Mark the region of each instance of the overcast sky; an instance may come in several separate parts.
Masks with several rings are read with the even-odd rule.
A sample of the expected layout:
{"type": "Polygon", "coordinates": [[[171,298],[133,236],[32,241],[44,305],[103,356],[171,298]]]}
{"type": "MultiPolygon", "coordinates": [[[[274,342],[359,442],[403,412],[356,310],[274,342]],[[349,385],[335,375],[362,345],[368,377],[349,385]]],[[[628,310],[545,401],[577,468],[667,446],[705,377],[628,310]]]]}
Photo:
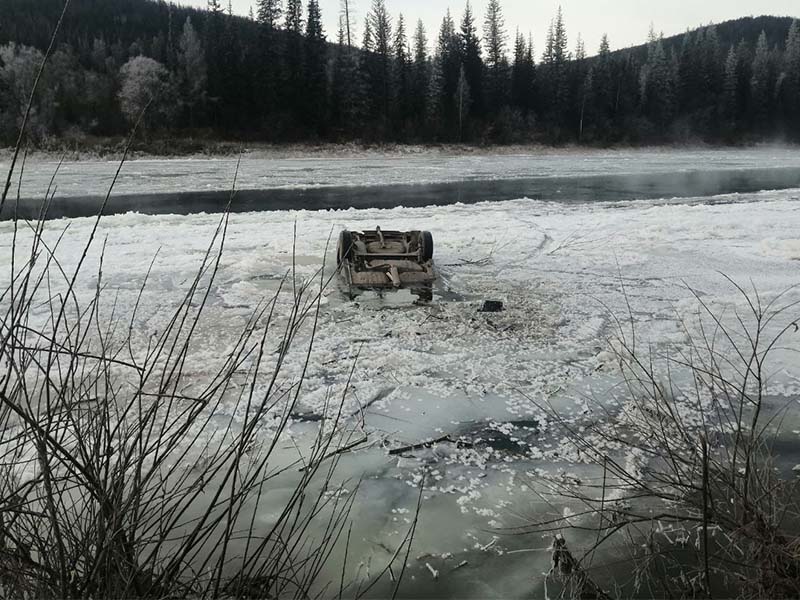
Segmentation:
{"type": "MultiPolygon", "coordinates": [[[[603,33],[608,33],[613,50],[645,41],[651,23],[666,35],[676,34],[697,26],[744,16],[767,14],[782,16],[800,16],[800,0],[536,0],[505,0],[502,5],[508,31],[511,36],[517,27],[523,32],[533,34],[537,56],[541,54],[548,25],[560,4],[563,10],[572,51],[579,32],[590,55],[595,52],[603,33]]],[[[435,39],[443,16],[449,7],[455,19],[460,20],[465,0],[387,0],[389,10],[395,17],[402,12],[407,22],[413,24],[420,18],[425,23],[430,39],[435,39]]],[[[320,0],[326,33],[329,40],[335,40],[341,0],[320,0]]],[[[355,12],[357,25],[356,39],[360,41],[364,16],[372,0],[350,0],[351,10],[355,12]]],[[[234,12],[245,15],[256,4],[256,0],[232,0],[234,12]]],[[[484,8],[488,0],[472,0],[473,9],[482,25],[484,8]]],[[[181,0],[182,4],[206,6],[207,0],[181,0]]],[[[227,7],[227,0],[220,2],[227,7]]]]}

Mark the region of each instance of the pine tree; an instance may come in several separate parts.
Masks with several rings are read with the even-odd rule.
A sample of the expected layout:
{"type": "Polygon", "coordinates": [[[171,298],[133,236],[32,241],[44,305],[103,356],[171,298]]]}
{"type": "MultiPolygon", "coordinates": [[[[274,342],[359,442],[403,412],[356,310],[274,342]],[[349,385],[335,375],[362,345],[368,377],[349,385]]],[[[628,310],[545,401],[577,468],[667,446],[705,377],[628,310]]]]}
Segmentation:
{"type": "Polygon", "coordinates": [[[426,113],[427,131],[431,139],[437,139],[442,127],[443,117],[443,108],[442,104],[444,92],[444,83],[442,59],[441,54],[437,54],[432,61],[430,72],[430,78],[428,84],[426,106],[426,113]]]}
{"type": "Polygon", "coordinates": [[[788,124],[793,127],[795,139],[800,139],[800,24],[797,20],[793,20],[787,36],[783,66],[784,89],[783,96],[784,111],[786,112],[788,124]]]}
{"type": "Polygon", "coordinates": [[[245,103],[245,83],[246,77],[241,68],[242,60],[242,51],[240,39],[237,34],[235,21],[229,13],[224,19],[224,25],[220,53],[221,70],[220,75],[221,86],[219,94],[220,104],[218,111],[226,128],[238,128],[244,124],[243,109],[245,103]]]}
{"type": "Polygon", "coordinates": [[[490,110],[497,112],[507,103],[507,75],[508,63],[505,53],[507,36],[501,7],[498,0],[489,0],[484,25],[484,43],[486,47],[487,87],[487,92],[490,104],[490,110]]]}
{"type": "Polygon", "coordinates": [[[564,65],[569,59],[567,47],[568,47],[568,40],[561,7],[559,6],[554,26],[553,53],[553,60],[556,65],[564,65]]]}
{"type": "Polygon", "coordinates": [[[531,44],[526,42],[525,38],[518,30],[515,38],[514,55],[511,78],[511,95],[512,103],[524,115],[532,111],[534,102],[533,95],[534,74],[533,51],[531,44]]]}
{"type": "Polygon", "coordinates": [[[448,9],[442,23],[438,39],[436,57],[439,71],[441,96],[436,104],[441,112],[441,130],[443,134],[453,137],[457,134],[457,110],[455,102],[461,67],[461,46],[460,39],[455,30],[455,24],[448,9]]]}
{"type": "Polygon", "coordinates": [[[667,129],[674,115],[675,105],[675,72],[673,63],[664,48],[663,39],[661,38],[650,44],[648,61],[641,73],[641,89],[643,112],[657,128],[656,135],[662,137],[667,135],[667,129]]]}
{"type": "MultiPolygon", "coordinates": [[[[258,5],[257,15],[258,21],[265,29],[272,30],[277,29],[282,11],[280,0],[258,0],[258,5]]],[[[219,0],[209,0],[216,2],[219,0]]]]}
{"type": "Polygon", "coordinates": [[[583,40],[580,34],[578,34],[577,40],[576,44],[575,57],[574,57],[576,61],[584,61],[586,58],[586,54],[585,45],[583,40]]]}
{"type": "Polygon", "coordinates": [[[607,140],[610,135],[610,130],[614,114],[614,108],[615,102],[613,65],[608,36],[603,34],[596,59],[592,68],[591,77],[591,89],[589,106],[592,124],[601,140],[607,140]]]}
{"type": "Polygon", "coordinates": [[[727,126],[732,130],[736,128],[737,120],[739,116],[739,109],[738,100],[739,96],[738,85],[739,80],[738,67],[739,62],[736,50],[732,44],[726,57],[724,77],[723,106],[723,113],[727,126]]]}
{"type": "Polygon", "coordinates": [[[544,108],[546,112],[546,118],[552,127],[552,134],[556,140],[563,135],[561,131],[566,122],[567,112],[570,107],[569,97],[568,64],[568,40],[562,10],[559,6],[555,20],[549,26],[541,73],[541,80],[544,108]]]}
{"type": "Polygon", "coordinates": [[[355,49],[347,45],[347,34],[343,17],[340,21],[339,34],[339,45],[334,56],[332,73],[330,107],[332,126],[339,136],[355,136],[360,135],[363,125],[365,88],[359,69],[359,64],[355,49]]]}
{"type": "Polygon", "coordinates": [[[430,77],[430,67],[428,57],[428,43],[427,34],[422,20],[418,20],[413,39],[413,52],[412,99],[413,110],[414,114],[423,117],[426,113],[426,101],[428,93],[428,84],[430,77]]]}
{"type": "Polygon", "coordinates": [[[374,50],[374,46],[372,26],[371,19],[368,13],[365,18],[364,26],[364,30],[362,42],[362,50],[367,53],[372,53],[374,50]]]}
{"type": "MultiPolygon", "coordinates": [[[[219,0],[208,0],[208,8],[209,14],[205,24],[205,44],[208,60],[207,66],[209,94],[213,100],[218,101],[222,94],[222,38],[223,31],[222,10],[219,0]]],[[[215,113],[215,119],[219,116],[215,113]]]]}
{"type": "Polygon", "coordinates": [[[480,117],[484,116],[483,86],[483,73],[484,69],[481,45],[470,3],[467,2],[461,24],[460,33],[461,57],[464,73],[471,95],[471,112],[480,117]]]}
{"type": "Polygon", "coordinates": [[[280,65],[281,53],[280,40],[277,31],[281,10],[280,0],[258,0],[257,9],[257,20],[259,24],[259,36],[255,93],[262,116],[271,115],[279,109],[279,90],[281,86],[280,65]]]}
{"type": "Polygon", "coordinates": [[[353,24],[352,20],[353,16],[351,12],[350,0],[341,0],[340,21],[340,31],[341,29],[340,41],[341,45],[347,44],[348,48],[352,47],[352,36],[353,24]]]}
{"type": "Polygon", "coordinates": [[[196,108],[204,102],[207,83],[207,69],[205,57],[201,42],[191,22],[191,18],[187,17],[179,43],[178,62],[180,66],[180,84],[183,100],[188,109],[189,115],[189,126],[194,127],[194,117],[196,108]]]}
{"type": "Polygon", "coordinates": [[[392,68],[392,26],[385,0],[374,0],[368,17],[373,38],[373,45],[372,50],[374,57],[370,63],[372,68],[367,73],[372,94],[374,114],[379,120],[385,131],[388,126],[392,92],[391,86],[392,68]]]}
{"type": "Polygon", "coordinates": [[[411,62],[408,41],[406,34],[404,17],[401,13],[398,18],[393,44],[394,50],[393,77],[392,89],[393,87],[396,119],[400,126],[404,126],[413,109],[411,102],[411,62]]]}
{"type": "Polygon", "coordinates": [[[757,43],[752,67],[753,75],[750,83],[753,107],[753,114],[757,128],[763,131],[767,126],[770,109],[770,95],[771,87],[769,50],[766,33],[762,31],[757,43]]]}
{"type": "Polygon", "coordinates": [[[282,104],[288,108],[288,112],[292,114],[296,123],[302,122],[305,117],[304,101],[308,91],[305,87],[308,82],[304,68],[305,62],[305,48],[302,0],[287,0],[286,4],[284,30],[285,30],[283,48],[283,73],[281,90],[282,104]]]}
{"type": "Polygon", "coordinates": [[[458,83],[456,91],[455,104],[458,117],[458,138],[459,142],[463,142],[463,135],[465,123],[469,114],[471,100],[469,84],[467,80],[465,69],[462,63],[460,70],[458,83]]]}
{"type": "Polygon", "coordinates": [[[322,25],[321,13],[318,0],[309,0],[307,8],[307,17],[304,56],[305,60],[305,100],[304,104],[308,107],[307,112],[312,128],[317,135],[323,135],[327,116],[327,44],[322,25]]]}
{"type": "Polygon", "coordinates": [[[292,32],[298,34],[302,34],[303,26],[303,13],[302,0],[287,0],[285,14],[285,30],[288,32],[292,32]]]}

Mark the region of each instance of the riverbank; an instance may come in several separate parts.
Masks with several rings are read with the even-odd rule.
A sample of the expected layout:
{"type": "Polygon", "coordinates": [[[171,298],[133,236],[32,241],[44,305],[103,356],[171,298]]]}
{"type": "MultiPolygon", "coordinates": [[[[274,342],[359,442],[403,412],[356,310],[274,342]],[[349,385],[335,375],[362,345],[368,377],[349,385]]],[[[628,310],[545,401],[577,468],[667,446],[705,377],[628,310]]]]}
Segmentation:
{"type": "MultiPolygon", "coordinates": [[[[553,146],[538,144],[485,145],[469,144],[374,144],[357,142],[339,143],[288,143],[282,144],[217,140],[200,137],[170,138],[149,139],[135,142],[129,153],[130,159],[153,159],[228,158],[242,155],[248,158],[313,158],[317,157],[368,158],[374,157],[439,156],[452,157],[482,155],[502,156],[528,154],[547,156],[557,154],[591,154],[615,152],[673,152],[677,150],[706,150],[799,149],[798,145],[778,143],[747,144],[722,146],[705,144],[642,146],[620,145],[607,147],[571,145],[553,146]]],[[[74,161],[97,160],[118,160],[122,158],[127,140],[122,137],[73,140],[58,140],[29,151],[30,158],[74,161]]],[[[0,161],[7,161],[13,153],[13,148],[0,148],[0,161]]]]}

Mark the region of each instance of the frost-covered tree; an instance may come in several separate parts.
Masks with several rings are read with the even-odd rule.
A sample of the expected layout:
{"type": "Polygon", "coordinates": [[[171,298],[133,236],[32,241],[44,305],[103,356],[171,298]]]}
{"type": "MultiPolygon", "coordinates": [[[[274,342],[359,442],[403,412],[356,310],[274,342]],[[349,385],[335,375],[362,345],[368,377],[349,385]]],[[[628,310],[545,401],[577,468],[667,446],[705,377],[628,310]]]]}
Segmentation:
{"type": "MultiPolygon", "coordinates": [[[[13,43],[0,47],[0,133],[9,138],[15,137],[22,122],[36,77],[44,57],[43,53],[36,48],[13,43]]],[[[45,81],[41,86],[33,105],[28,130],[34,139],[49,134],[53,118],[55,84],[51,81],[45,81]]]]}
{"type": "Polygon", "coordinates": [[[783,65],[783,94],[784,109],[788,117],[788,121],[795,126],[795,136],[800,140],[800,23],[795,18],[790,27],[786,41],[783,65]]]}
{"type": "Polygon", "coordinates": [[[282,12],[282,8],[280,0],[258,0],[257,9],[257,18],[259,23],[265,28],[269,30],[277,29],[282,12]]]}
{"type": "Polygon", "coordinates": [[[665,136],[669,125],[674,115],[675,103],[675,74],[672,62],[664,47],[663,39],[659,38],[650,42],[648,50],[648,60],[640,75],[641,79],[640,83],[643,111],[657,129],[656,135],[665,136]]]}
{"type": "Polygon", "coordinates": [[[429,133],[435,138],[442,126],[443,112],[442,102],[443,98],[444,81],[442,63],[442,57],[438,52],[432,61],[427,92],[426,109],[426,121],[429,133]]]}
{"type": "Polygon", "coordinates": [[[738,70],[738,58],[736,50],[731,44],[726,60],[725,65],[723,89],[723,114],[729,128],[735,127],[739,115],[738,98],[738,81],[739,77],[738,70]]]}
{"type": "Polygon", "coordinates": [[[0,47],[0,79],[8,100],[7,105],[17,118],[23,116],[40,67],[44,57],[41,51],[35,48],[13,43],[0,47]]]}
{"type": "Polygon", "coordinates": [[[763,30],[759,37],[756,47],[752,67],[752,77],[750,83],[754,118],[759,128],[764,128],[768,119],[769,111],[771,85],[770,74],[770,62],[769,49],[766,34],[763,30]]]}
{"type": "Polygon", "coordinates": [[[142,122],[151,125],[161,124],[174,114],[175,110],[174,92],[170,74],[164,65],[150,58],[142,56],[137,56],[126,63],[120,70],[121,84],[119,93],[120,107],[123,114],[130,124],[136,123],[142,115],[142,122]]]}
{"type": "Polygon", "coordinates": [[[187,16],[179,42],[178,60],[180,71],[180,83],[183,100],[189,110],[189,116],[190,126],[193,125],[195,109],[204,102],[207,89],[207,69],[204,51],[199,37],[191,22],[191,18],[187,16]]]}

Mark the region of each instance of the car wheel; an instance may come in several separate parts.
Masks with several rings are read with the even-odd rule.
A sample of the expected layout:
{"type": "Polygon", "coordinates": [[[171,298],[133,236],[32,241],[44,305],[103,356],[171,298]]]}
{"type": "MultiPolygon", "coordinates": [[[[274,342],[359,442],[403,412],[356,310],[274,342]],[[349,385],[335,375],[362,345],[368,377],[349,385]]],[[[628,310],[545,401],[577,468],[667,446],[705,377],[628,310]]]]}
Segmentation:
{"type": "Polygon", "coordinates": [[[337,266],[341,266],[343,262],[349,259],[351,255],[353,242],[351,232],[344,230],[340,232],[337,253],[337,266]]]}
{"type": "Polygon", "coordinates": [[[433,259],[434,248],[434,244],[432,234],[428,231],[422,231],[420,235],[421,247],[421,257],[423,261],[427,261],[433,259]]]}

